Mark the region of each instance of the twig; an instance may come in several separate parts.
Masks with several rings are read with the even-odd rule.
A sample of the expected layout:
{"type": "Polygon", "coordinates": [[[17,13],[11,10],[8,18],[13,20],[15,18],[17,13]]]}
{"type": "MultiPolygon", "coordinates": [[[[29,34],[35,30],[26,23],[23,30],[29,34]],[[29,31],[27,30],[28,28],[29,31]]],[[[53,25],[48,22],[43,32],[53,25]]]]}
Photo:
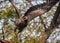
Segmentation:
{"type": "Polygon", "coordinates": [[[15,4],[13,0],[9,0],[9,1],[15,9],[16,13],[19,19],[20,15],[18,14],[20,14],[18,9],[15,4]]]}

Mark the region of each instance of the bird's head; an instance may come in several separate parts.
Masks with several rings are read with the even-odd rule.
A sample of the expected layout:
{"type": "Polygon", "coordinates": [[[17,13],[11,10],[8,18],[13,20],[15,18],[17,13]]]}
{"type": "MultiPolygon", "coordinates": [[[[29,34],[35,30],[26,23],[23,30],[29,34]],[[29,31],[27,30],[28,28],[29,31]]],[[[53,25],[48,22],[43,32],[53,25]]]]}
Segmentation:
{"type": "Polygon", "coordinates": [[[26,27],[28,22],[27,17],[21,17],[17,20],[16,24],[18,25],[16,25],[20,32],[26,27]]]}

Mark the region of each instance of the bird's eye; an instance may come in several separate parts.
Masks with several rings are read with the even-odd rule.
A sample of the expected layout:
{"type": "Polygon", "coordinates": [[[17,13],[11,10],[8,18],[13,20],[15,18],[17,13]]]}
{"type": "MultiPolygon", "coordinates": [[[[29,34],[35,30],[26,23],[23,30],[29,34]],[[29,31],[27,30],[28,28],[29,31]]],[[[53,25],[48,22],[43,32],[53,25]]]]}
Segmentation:
{"type": "Polygon", "coordinates": [[[27,21],[27,17],[23,17],[25,21],[26,19],[27,21]]]}

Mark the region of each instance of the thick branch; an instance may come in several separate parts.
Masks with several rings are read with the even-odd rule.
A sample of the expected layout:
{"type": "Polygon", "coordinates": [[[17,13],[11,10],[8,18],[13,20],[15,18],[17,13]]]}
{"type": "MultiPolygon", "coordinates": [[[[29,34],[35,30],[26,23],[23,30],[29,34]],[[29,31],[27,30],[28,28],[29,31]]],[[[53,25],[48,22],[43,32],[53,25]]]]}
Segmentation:
{"type": "Polygon", "coordinates": [[[57,20],[59,16],[60,12],[60,2],[58,8],[57,6],[57,11],[55,13],[53,17],[53,19],[51,23],[52,26],[57,25],[55,26],[59,25],[58,20],[57,20]]]}

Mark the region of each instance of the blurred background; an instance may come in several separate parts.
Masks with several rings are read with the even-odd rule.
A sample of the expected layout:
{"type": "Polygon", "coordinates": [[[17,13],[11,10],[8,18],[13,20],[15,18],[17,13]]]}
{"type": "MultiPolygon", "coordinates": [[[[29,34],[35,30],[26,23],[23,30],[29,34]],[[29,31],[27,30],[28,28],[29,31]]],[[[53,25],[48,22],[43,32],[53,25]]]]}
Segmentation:
{"type": "MultiPolygon", "coordinates": [[[[41,16],[39,16],[35,18],[31,21],[29,22],[26,28],[24,28],[24,30],[20,33],[18,33],[19,29],[18,31],[17,29],[15,33],[14,30],[15,25],[14,21],[16,21],[17,17],[15,10],[9,1],[10,0],[0,0],[0,39],[10,40],[14,43],[39,43],[40,39],[40,38],[42,34],[45,30],[45,26],[47,29],[49,25],[50,27],[50,23],[53,17],[53,15],[55,12],[58,5],[58,2],[55,6],[54,5],[50,11],[41,16]]],[[[19,9],[20,13],[20,14],[22,17],[27,10],[28,8],[29,10],[29,7],[39,4],[47,2],[44,0],[13,0],[16,5],[16,7],[19,9]]],[[[55,42],[60,43],[60,28],[59,30],[60,26],[58,26],[55,31],[54,30],[48,39],[47,38],[47,43],[57,43],[55,42]]]]}

